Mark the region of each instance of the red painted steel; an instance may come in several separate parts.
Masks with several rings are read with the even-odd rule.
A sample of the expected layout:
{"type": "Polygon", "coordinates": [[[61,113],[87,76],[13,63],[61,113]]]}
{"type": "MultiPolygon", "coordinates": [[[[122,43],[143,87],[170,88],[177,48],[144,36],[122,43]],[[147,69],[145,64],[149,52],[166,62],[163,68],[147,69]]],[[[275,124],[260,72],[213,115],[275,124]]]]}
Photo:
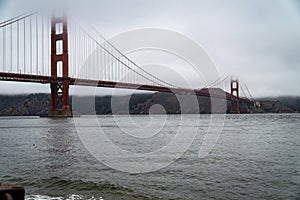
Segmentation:
{"type": "Polygon", "coordinates": [[[239,97],[239,84],[238,80],[231,80],[231,94],[225,94],[219,90],[211,88],[205,88],[196,90],[181,88],[169,88],[161,86],[144,85],[118,82],[97,80],[81,79],[77,79],[69,77],[69,72],[68,37],[68,28],[66,18],[64,17],[55,18],[53,17],[51,21],[51,76],[11,73],[0,72],[0,80],[5,81],[33,82],[35,83],[50,84],[51,92],[51,105],[49,115],[55,116],[59,115],[66,116],[71,116],[69,101],[69,86],[72,85],[113,88],[128,89],[152,91],[165,92],[171,92],[177,94],[185,94],[189,95],[192,94],[209,97],[229,100],[231,103],[231,113],[240,113],[240,101],[251,103],[249,99],[239,97]],[[62,42],[62,54],[57,54],[58,41],[62,42]],[[62,23],[62,28],[61,33],[57,33],[57,25],[62,23]],[[59,67],[62,67],[62,74],[58,74],[59,67]],[[62,65],[59,65],[60,61],[62,65]]]}
{"type": "Polygon", "coordinates": [[[199,90],[188,89],[182,88],[170,88],[159,86],[144,85],[127,83],[107,81],[82,79],[78,79],[67,77],[69,78],[61,77],[44,76],[38,75],[20,74],[10,73],[0,73],[0,80],[5,81],[33,82],[38,83],[46,84],[47,83],[61,83],[66,80],[68,81],[70,85],[86,86],[95,87],[117,88],[122,89],[132,89],[148,91],[168,92],[172,92],[176,94],[194,94],[198,96],[203,96],[222,99],[230,100],[230,101],[239,99],[250,104],[251,102],[249,99],[243,98],[238,98],[232,94],[228,94],[224,95],[216,93],[212,93],[214,92],[208,88],[204,88],[199,90]]]}
{"type": "Polygon", "coordinates": [[[58,74],[58,67],[62,67],[62,79],[59,81],[50,83],[51,93],[51,105],[49,115],[55,116],[58,115],[70,116],[71,115],[69,103],[69,86],[70,82],[68,72],[69,65],[68,64],[68,35],[67,22],[65,18],[52,18],[51,27],[51,77],[57,78],[58,74]],[[58,45],[57,44],[58,40],[62,42],[62,54],[57,54],[58,45]],[[62,24],[62,33],[57,33],[57,29],[56,25],[62,24]],[[62,66],[57,65],[61,61],[62,66]]]}
{"type": "Polygon", "coordinates": [[[240,81],[236,80],[231,79],[231,95],[237,97],[232,99],[231,100],[231,113],[240,114],[239,95],[239,82],[240,81]]]}

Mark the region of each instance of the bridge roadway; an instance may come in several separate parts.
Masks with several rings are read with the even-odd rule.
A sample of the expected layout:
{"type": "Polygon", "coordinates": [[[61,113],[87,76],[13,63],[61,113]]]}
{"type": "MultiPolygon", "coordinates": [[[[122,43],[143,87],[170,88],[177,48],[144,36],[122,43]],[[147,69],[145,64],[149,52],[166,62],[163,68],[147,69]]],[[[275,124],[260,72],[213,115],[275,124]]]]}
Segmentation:
{"type": "MultiPolygon", "coordinates": [[[[8,81],[25,82],[42,83],[40,84],[57,83],[62,82],[67,79],[70,85],[86,86],[99,87],[113,88],[128,89],[132,89],[148,91],[166,92],[170,93],[183,94],[181,95],[195,94],[199,96],[211,97],[221,99],[232,100],[237,99],[237,97],[228,93],[226,95],[218,93],[213,93],[214,89],[209,91],[209,88],[198,89],[192,90],[194,89],[176,88],[169,88],[161,86],[144,85],[120,82],[107,81],[72,78],[70,76],[69,78],[57,77],[39,75],[23,74],[12,73],[0,72],[0,81],[8,81]]],[[[242,98],[238,98],[247,103],[251,103],[250,99],[242,98]]]]}

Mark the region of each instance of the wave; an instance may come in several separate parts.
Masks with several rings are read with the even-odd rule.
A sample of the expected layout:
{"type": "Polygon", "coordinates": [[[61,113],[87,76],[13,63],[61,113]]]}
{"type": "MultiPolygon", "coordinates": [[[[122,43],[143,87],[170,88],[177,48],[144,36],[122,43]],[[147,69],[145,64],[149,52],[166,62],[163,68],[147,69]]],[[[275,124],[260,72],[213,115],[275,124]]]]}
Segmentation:
{"type": "Polygon", "coordinates": [[[83,195],[79,195],[73,194],[71,195],[70,195],[66,197],[52,197],[44,195],[29,195],[25,196],[25,200],[103,200],[105,199],[101,197],[97,197],[91,196],[93,197],[88,197],[83,195]]]}
{"type": "Polygon", "coordinates": [[[139,193],[129,188],[104,181],[98,183],[89,181],[77,180],[68,180],[62,179],[58,177],[54,177],[47,179],[42,179],[38,180],[35,184],[26,183],[25,185],[31,185],[31,187],[28,191],[28,194],[25,199],[28,200],[82,200],[80,199],[89,200],[103,200],[106,198],[110,199],[121,198],[125,197],[125,199],[148,199],[149,197],[139,193]]]}

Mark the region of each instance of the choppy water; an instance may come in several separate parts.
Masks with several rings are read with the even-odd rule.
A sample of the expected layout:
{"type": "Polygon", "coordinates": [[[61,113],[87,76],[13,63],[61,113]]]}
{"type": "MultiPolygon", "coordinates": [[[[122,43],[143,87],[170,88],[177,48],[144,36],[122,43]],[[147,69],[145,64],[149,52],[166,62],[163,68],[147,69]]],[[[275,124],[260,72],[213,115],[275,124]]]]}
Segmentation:
{"type": "MultiPolygon", "coordinates": [[[[201,142],[208,127],[209,115],[187,115],[191,123],[200,117],[199,130],[198,134],[187,152],[179,159],[167,167],[157,171],[141,174],[131,174],[111,169],[95,159],[84,147],[77,134],[73,119],[56,119],[32,117],[8,117],[0,118],[0,181],[22,185],[26,188],[27,200],[44,199],[129,199],[300,199],[300,114],[269,114],[267,115],[227,115],[223,132],[212,152],[205,158],[199,160],[198,155],[201,142]]],[[[139,144],[134,144],[134,140],[127,141],[116,133],[120,131],[116,125],[112,116],[99,116],[99,120],[104,121],[106,131],[124,149],[136,151],[143,151],[139,144]]],[[[178,125],[179,115],[168,116],[169,123],[167,127],[160,130],[159,145],[164,145],[164,138],[172,137],[178,125]]],[[[146,122],[150,119],[146,116],[135,116],[136,123],[146,122]]],[[[129,119],[128,116],[123,116],[117,119],[125,126],[129,119]]],[[[156,116],[152,126],[153,126],[166,116],[156,116]]],[[[154,145],[144,146],[149,151],[156,147],[154,140],[154,145]]],[[[85,123],[89,121],[88,117],[79,118],[85,123]]],[[[89,132],[97,127],[87,125],[89,132]]],[[[131,132],[136,128],[131,127],[131,132]]]]}

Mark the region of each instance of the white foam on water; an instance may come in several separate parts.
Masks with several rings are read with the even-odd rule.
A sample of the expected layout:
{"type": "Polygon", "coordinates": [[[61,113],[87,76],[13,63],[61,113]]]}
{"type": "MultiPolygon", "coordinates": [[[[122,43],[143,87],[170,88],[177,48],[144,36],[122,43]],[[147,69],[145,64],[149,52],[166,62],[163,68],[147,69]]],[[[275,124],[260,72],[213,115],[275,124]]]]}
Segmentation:
{"type": "Polygon", "coordinates": [[[73,194],[67,197],[53,197],[41,195],[29,195],[25,196],[25,200],[103,200],[105,199],[101,197],[97,197],[91,196],[93,197],[88,198],[84,196],[73,194]]]}

